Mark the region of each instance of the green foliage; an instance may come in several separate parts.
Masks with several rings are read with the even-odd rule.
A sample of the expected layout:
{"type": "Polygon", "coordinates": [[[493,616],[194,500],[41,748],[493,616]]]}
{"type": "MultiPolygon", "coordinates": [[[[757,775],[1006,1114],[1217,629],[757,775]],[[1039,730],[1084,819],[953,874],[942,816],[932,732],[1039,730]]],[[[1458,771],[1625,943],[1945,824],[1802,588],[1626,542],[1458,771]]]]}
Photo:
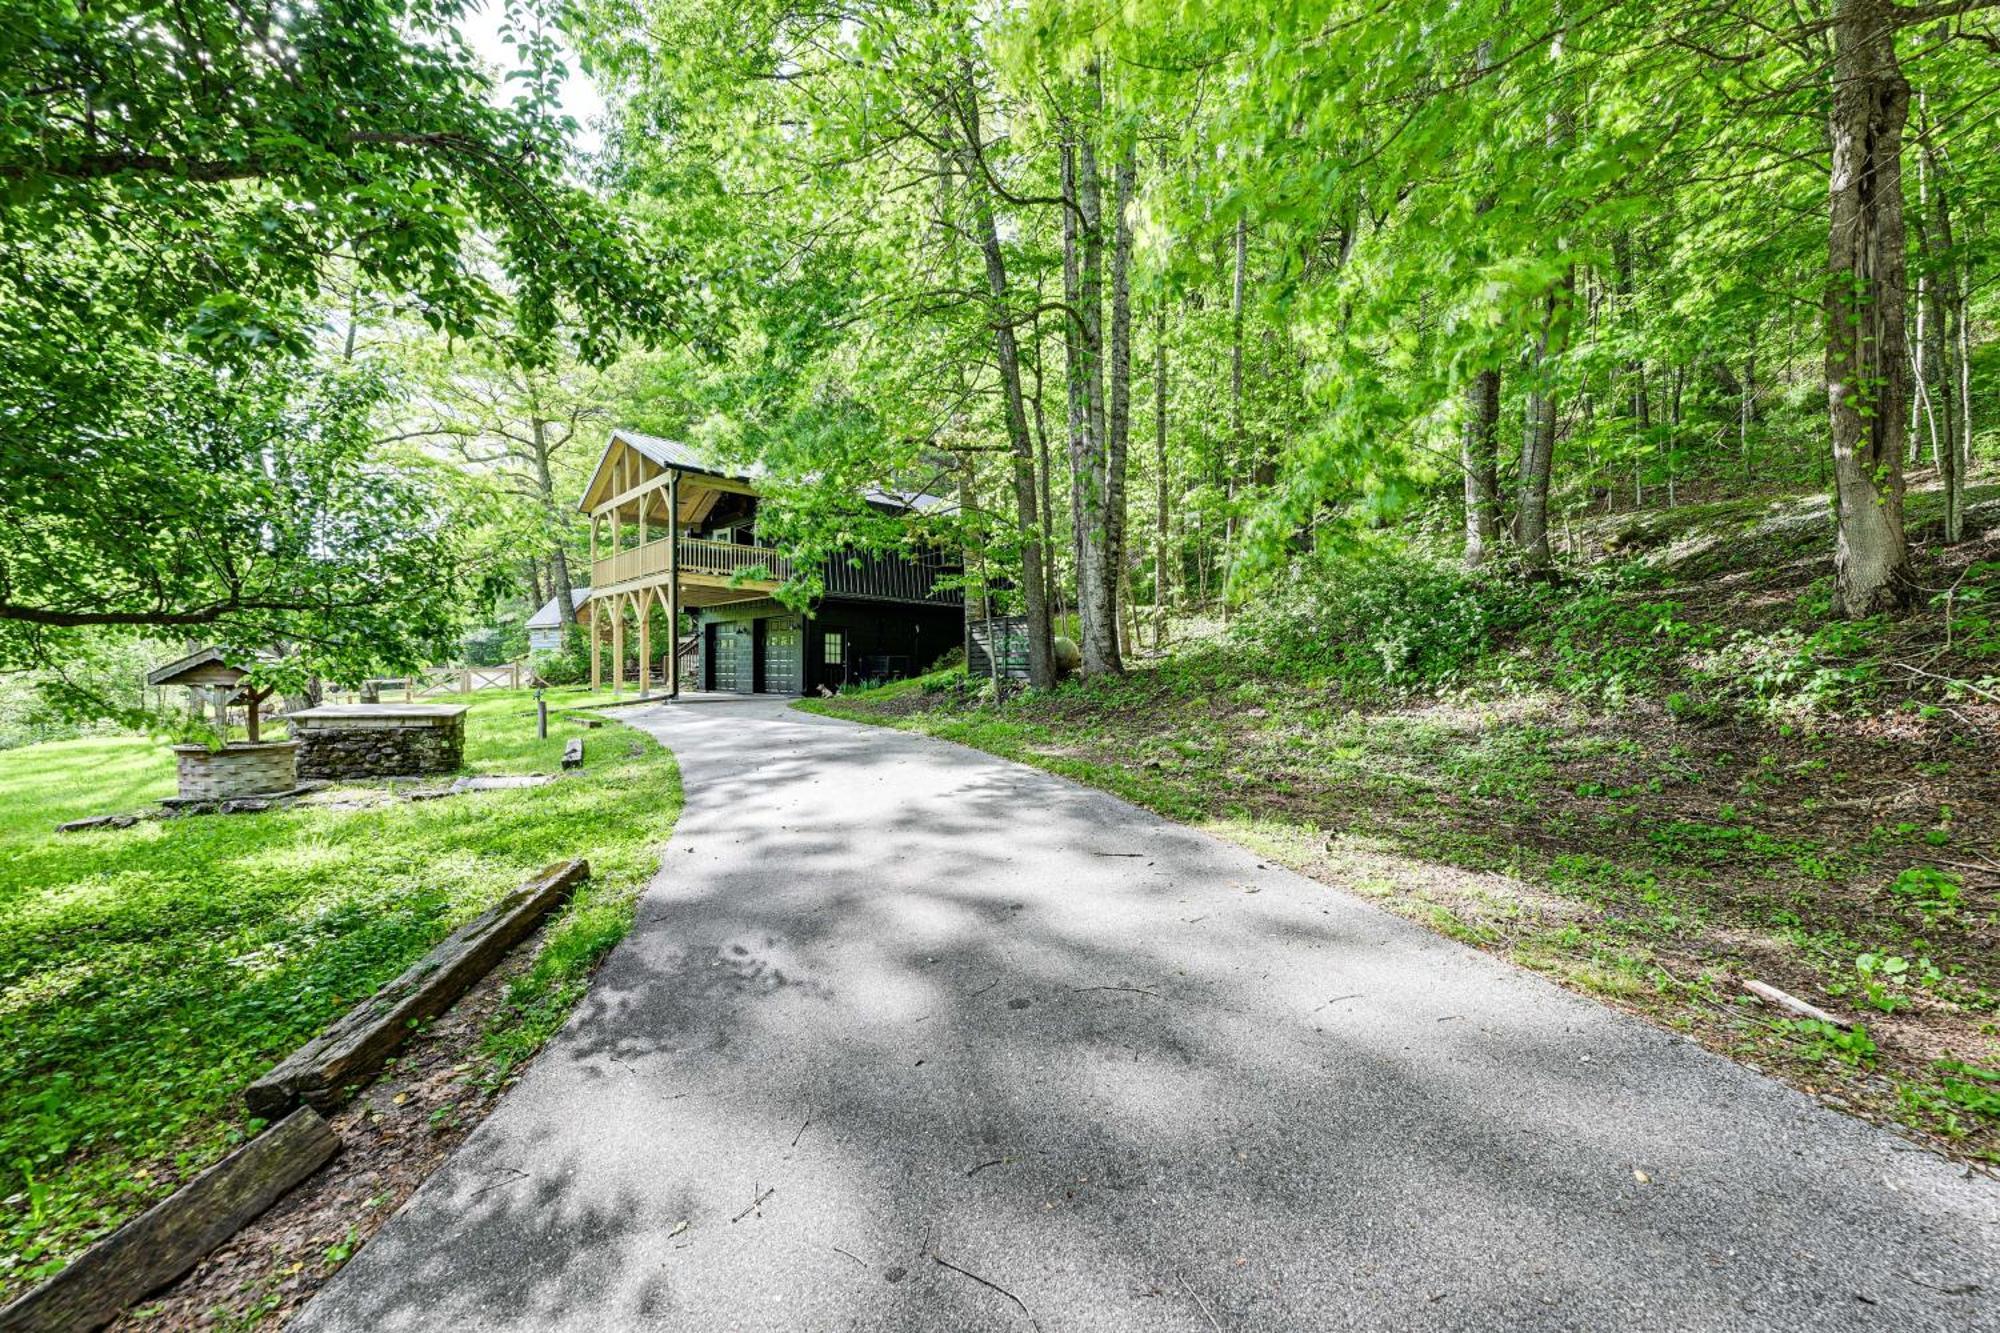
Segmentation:
{"type": "MultiPolygon", "coordinates": [[[[294,689],[312,672],[343,682],[453,654],[460,608],[481,571],[467,568],[479,507],[435,456],[392,449],[411,406],[356,349],[358,325],[384,307],[453,337],[502,336],[513,363],[546,362],[566,340],[585,358],[608,359],[625,335],[648,341],[694,322],[701,299],[653,236],[630,231],[567,174],[570,125],[555,102],[563,72],[547,16],[530,0],[509,0],[504,25],[519,61],[504,100],[457,30],[466,5],[363,0],[337,12],[202,0],[171,6],[28,3],[10,7],[0,71],[0,515],[0,669],[57,670],[82,649],[79,629],[216,640],[232,649],[283,653],[268,679],[294,689]]],[[[56,679],[64,711],[126,716],[107,693],[56,679]]]]}
{"type": "MultiPolygon", "coordinates": [[[[255,1130],[240,1108],[241,1087],[501,894],[555,859],[588,855],[593,881],[550,929],[547,945],[489,1040],[498,1059],[518,1062],[554,1027],[594,961],[629,923],[631,894],[652,872],[680,795],[672,762],[655,746],[630,759],[615,740],[585,774],[539,788],[346,810],[304,807],[258,815],[190,817],[102,833],[54,836],[57,821],[139,806],[172,790],[172,755],[144,738],[111,737],[29,747],[0,754],[0,1024],[0,1170],[34,1206],[10,1212],[0,1237],[0,1288],[12,1288],[49,1270],[255,1130]]],[[[536,741],[526,694],[477,694],[468,721],[468,768],[487,771],[555,770],[564,738],[536,741]]]]}
{"type": "Polygon", "coordinates": [[[375,448],[373,420],[383,388],[372,374],[338,369],[322,371],[291,357],[224,370],[176,353],[153,358],[132,399],[102,406],[86,450],[70,439],[45,438],[13,448],[0,475],[0,511],[9,515],[0,550],[0,666],[57,668],[84,648],[83,631],[213,636],[245,660],[275,644],[292,644],[285,670],[266,673],[295,690],[308,670],[349,682],[382,667],[408,667],[451,651],[460,586],[455,481],[435,463],[417,456],[385,457],[375,448]]]}
{"type": "Polygon", "coordinates": [[[360,0],[332,12],[196,0],[170,7],[129,0],[85,6],[49,2],[12,5],[0,65],[0,159],[0,309],[15,352],[41,361],[108,342],[150,342],[159,332],[224,363],[276,346],[304,350],[312,336],[303,300],[318,292],[328,256],[341,255],[374,286],[421,295],[422,318],[463,337],[479,330],[501,304],[491,269],[464,262],[469,239],[493,236],[510,300],[531,339],[548,336],[566,307],[588,352],[605,355],[621,330],[657,335],[677,302],[676,267],[620,231],[610,214],[564,176],[570,127],[555,102],[563,72],[545,15],[528,2],[509,0],[504,15],[520,63],[503,101],[458,30],[469,8],[460,1],[360,0]]]}
{"type": "Polygon", "coordinates": [[[1234,631],[1240,648],[1270,655],[1278,674],[1335,680],[1360,694],[1380,689],[1439,691],[1467,684],[1502,640],[1529,622],[1544,596],[1536,587],[1498,575],[1476,574],[1390,548],[1371,547],[1296,571],[1279,593],[1251,610],[1234,631]]]}
{"type": "Polygon", "coordinates": [[[1964,892],[1962,880],[1954,873],[1927,866],[1911,866],[1900,872],[1888,888],[1892,895],[1914,907],[1928,919],[1953,915],[1962,904],[1964,892]]]}
{"type": "Polygon", "coordinates": [[[534,653],[531,658],[532,669],[551,686],[588,684],[590,677],[589,654],[584,644],[574,640],[558,650],[545,650],[534,653]]]}
{"type": "Polygon", "coordinates": [[[1846,1029],[1819,1019],[1780,1019],[1772,1022],[1775,1029],[1798,1040],[1799,1057],[1813,1064],[1832,1058],[1851,1065],[1868,1065],[1878,1056],[1878,1047],[1863,1025],[1857,1023],[1846,1029]]]}

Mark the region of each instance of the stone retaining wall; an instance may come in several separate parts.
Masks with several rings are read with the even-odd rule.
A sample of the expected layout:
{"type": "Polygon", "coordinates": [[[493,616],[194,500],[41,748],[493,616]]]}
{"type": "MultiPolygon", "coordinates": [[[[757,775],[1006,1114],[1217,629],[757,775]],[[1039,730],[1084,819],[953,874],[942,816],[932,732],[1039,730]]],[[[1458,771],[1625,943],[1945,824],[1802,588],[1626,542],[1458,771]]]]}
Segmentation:
{"type": "Polygon", "coordinates": [[[321,707],[288,715],[299,748],[298,776],[310,779],[341,779],[440,774],[456,771],[463,764],[464,706],[406,705],[356,706],[321,707]]]}
{"type": "Polygon", "coordinates": [[[180,797],[191,800],[213,800],[290,791],[297,786],[295,763],[299,746],[293,740],[256,743],[232,743],[215,752],[202,745],[175,745],[180,797]]]}

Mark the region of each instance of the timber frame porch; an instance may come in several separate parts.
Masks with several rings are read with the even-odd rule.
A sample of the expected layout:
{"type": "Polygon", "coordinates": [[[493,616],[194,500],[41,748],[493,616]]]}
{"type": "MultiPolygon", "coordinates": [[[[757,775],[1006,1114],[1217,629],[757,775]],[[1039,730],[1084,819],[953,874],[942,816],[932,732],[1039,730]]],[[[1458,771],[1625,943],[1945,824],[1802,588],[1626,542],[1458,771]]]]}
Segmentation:
{"type": "Polygon", "coordinates": [[[758,492],[746,477],[725,475],[703,466],[674,443],[616,430],[578,505],[590,518],[591,593],[578,615],[586,623],[591,652],[591,689],[603,688],[602,647],[611,647],[611,687],[615,696],[625,689],[625,636],[629,611],[638,636],[639,678],[634,684],[642,698],[650,693],[653,612],[665,612],[672,651],[665,654],[665,684],[669,698],[681,695],[681,652],[673,634],[684,609],[764,599],[793,573],[790,559],[764,546],[688,536],[732,496],[754,497],[758,492]]]}

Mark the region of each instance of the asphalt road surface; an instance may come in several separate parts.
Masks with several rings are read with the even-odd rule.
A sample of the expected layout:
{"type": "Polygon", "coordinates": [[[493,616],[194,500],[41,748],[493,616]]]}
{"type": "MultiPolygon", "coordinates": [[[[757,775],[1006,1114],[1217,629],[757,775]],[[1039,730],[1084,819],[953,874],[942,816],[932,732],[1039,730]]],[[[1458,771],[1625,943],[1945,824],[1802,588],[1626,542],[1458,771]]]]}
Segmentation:
{"type": "Polygon", "coordinates": [[[1061,780],[959,747],[789,712],[777,700],[693,701],[627,714],[680,757],[688,799],[661,872],[573,1020],[488,1120],[292,1325],[310,1333],[404,1329],[640,1330],[2000,1329],[2000,1186],[1658,1030],[1213,839],[1061,780]]]}

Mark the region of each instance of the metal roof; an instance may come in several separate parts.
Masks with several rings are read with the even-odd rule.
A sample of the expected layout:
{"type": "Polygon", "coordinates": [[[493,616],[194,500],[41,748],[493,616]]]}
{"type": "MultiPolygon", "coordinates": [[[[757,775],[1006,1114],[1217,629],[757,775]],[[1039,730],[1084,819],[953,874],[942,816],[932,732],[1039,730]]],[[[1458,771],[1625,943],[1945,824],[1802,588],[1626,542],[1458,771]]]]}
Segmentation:
{"type": "MultiPolygon", "coordinates": [[[[557,612],[557,598],[553,596],[525,622],[526,629],[553,629],[562,627],[562,621],[557,612]]],[[[589,586],[572,586],[572,612],[582,607],[589,598],[591,590],[589,586]]]]}
{"type": "Polygon", "coordinates": [[[693,447],[680,442],[643,434],[620,428],[613,431],[613,441],[621,440],[660,466],[746,481],[753,481],[765,472],[760,465],[752,465],[746,469],[721,468],[693,447]]]}
{"type": "MultiPolygon", "coordinates": [[[[737,467],[721,467],[691,445],[622,428],[615,428],[591,480],[593,485],[613,445],[622,442],[661,467],[745,482],[754,482],[768,475],[768,470],[759,462],[737,467]]],[[[910,512],[927,514],[946,511],[956,507],[956,500],[915,491],[900,491],[872,485],[861,493],[868,501],[910,512]]],[[[586,485],[586,496],[592,486],[586,485]]]]}

